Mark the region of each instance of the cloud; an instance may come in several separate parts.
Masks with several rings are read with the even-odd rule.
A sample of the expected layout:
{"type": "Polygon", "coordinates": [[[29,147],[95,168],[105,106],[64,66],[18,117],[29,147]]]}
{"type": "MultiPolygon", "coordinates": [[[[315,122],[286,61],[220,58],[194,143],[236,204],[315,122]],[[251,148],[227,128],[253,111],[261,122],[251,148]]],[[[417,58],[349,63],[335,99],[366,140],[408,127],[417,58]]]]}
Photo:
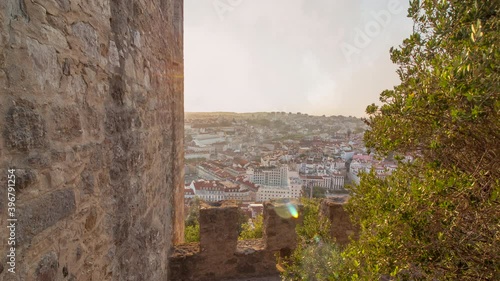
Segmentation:
{"type": "Polygon", "coordinates": [[[352,43],[357,30],[364,30],[367,24],[373,24],[373,14],[386,10],[389,2],[394,0],[381,1],[287,0],[216,0],[233,6],[220,16],[211,0],[185,0],[185,111],[235,111],[239,112],[260,111],[286,111],[333,115],[340,114],[362,116],[367,104],[377,101],[380,91],[397,84],[396,68],[389,60],[389,48],[400,43],[411,31],[411,22],[405,18],[405,13],[392,14],[387,24],[381,27],[376,36],[371,36],[369,44],[360,48],[352,43]],[[359,50],[347,60],[341,44],[351,44],[359,50]]]}

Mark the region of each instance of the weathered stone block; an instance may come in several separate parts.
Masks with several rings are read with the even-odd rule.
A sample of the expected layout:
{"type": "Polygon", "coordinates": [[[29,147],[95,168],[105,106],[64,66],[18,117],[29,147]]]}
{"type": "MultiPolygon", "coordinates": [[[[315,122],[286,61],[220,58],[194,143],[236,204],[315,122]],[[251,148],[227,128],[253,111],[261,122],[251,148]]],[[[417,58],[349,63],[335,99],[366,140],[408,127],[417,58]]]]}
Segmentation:
{"type": "Polygon", "coordinates": [[[16,20],[22,20],[29,21],[29,17],[27,12],[26,3],[25,5],[24,1],[21,1],[17,0],[19,1],[6,1],[5,6],[6,11],[7,11],[6,15],[9,15],[11,19],[16,20]]]}
{"type": "Polygon", "coordinates": [[[120,59],[117,47],[115,42],[110,40],[109,42],[108,53],[108,58],[109,70],[113,72],[113,68],[121,66],[120,65],[120,59]]]}
{"type": "Polygon", "coordinates": [[[67,49],[68,47],[67,41],[65,36],[64,33],[57,29],[56,29],[49,25],[42,25],[42,34],[46,37],[46,41],[49,42],[59,49],[67,49]]]}
{"type": "MultiPolygon", "coordinates": [[[[33,78],[35,78],[41,90],[53,90],[58,88],[61,74],[61,69],[57,61],[56,49],[52,46],[41,44],[36,40],[29,38],[28,37],[26,41],[28,49],[28,53],[31,60],[33,71],[33,78]],[[48,84],[52,88],[45,89],[48,84]]],[[[60,44],[64,44],[62,41],[60,44]]]]}
{"type": "Polygon", "coordinates": [[[34,185],[38,180],[37,172],[35,170],[29,169],[16,169],[16,190],[19,192],[30,186],[34,185]]]}
{"type": "Polygon", "coordinates": [[[54,149],[54,150],[51,151],[51,161],[54,163],[66,161],[66,152],[62,151],[59,151],[54,149]]]}
{"type": "Polygon", "coordinates": [[[71,77],[71,85],[67,90],[67,95],[74,97],[76,97],[76,102],[77,100],[80,104],[81,103],[85,100],[84,99],[83,95],[86,93],[87,89],[87,84],[81,75],[75,75],[71,77]]]}
{"type": "Polygon", "coordinates": [[[94,193],[95,180],[94,175],[90,172],[91,171],[85,170],[81,173],[81,177],[80,188],[84,195],[90,195],[94,193]]]}
{"type": "Polygon", "coordinates": [[[45,123],[40,114],[36,111],[34,106],[32,103],[25,100],[17,100],[14,105],[10,107],[7,113],[5,125],[5,138],[7,145],[20,151],[27,151],[32,149],[45,147],[47,143],[46,140],[46,132],[45,123]]]}
{"type": "Polygon", "coordinates": [[[55,1],[59,4],[59,8],[64,11],[66,12],[70,10],[70,0],[57,0],[55,1]]]}
{"type": "Polygon", "coordinates": [[[133,110],[110,110],[106,112],[106,117],[105,126],[107,133],[111,134],[122,133],[132,129],[134,125],[138,122],[134,119],[138,119],[137,113],[133,110]]]}
{"type": "Polygon", "coordinates": [[[27,159],[27,163],[31,166],[30,167],[39,169],[48,168],[49,168],[51,163],[50,161],[50,157],[44,154],[32,154],[34,155],[30,155],[27,159]]]}
{"type": "Polygon", "coordinates": [[[63,11],[68,11],[69,9],[69,0],[46,0],[42,2],[47,14],[54,15],[58,15],[63,11]]]}
{"type": "Polygon", "coordinates": [[[91,171],[97,171],[101,169],[102,169],[103,164],[105,156],[105,152],[102,149],[100,145],[95,145],[89,160],[88,167],[91,171]]]}
{"type": "Polygon", "coordinates": [[[19,225],[18,240],[21,245],[27,244],[31,241],[32,237],[36,235],[55,224],[59,221],[73,214],[75,210],[75,196],[73,190],[66,189],[64,190],[59,190],[39,197],[31,201],[19,205],[18,210],[18,219],[19,225]]]}
{"type": "Polygon", "coordinates": [[[98,43],[97,39],[98,39],[96,30],[89,24],[85,22],[77,22],[72,25],[72,32],[79,40],[80,47],[84,54],[85,54],[91,59],[97,59],[99,54],[98,49],[98,43]]]}
{"type": "Polygon", "coordinates": [[[67,24],[67,22],[66,18],[58,16],[48,14],[46,19],[47,19],[48,24],[61,31],[65,32],[70,29],[67,24]]]}
{"type": "Polygon", "coordinates": [[[90,231],[95,227],[97,218],[97,214],[95,209],[91,209],[86,219],[85,224],[85,229],[88,231],[90,231]]]}
{"type": "Polygon", "coordinates": [[[57,273],[59,266],[58,259],[57,255],[53,252],[49,252],[44,256],[42,258],[39,262],[35,272],[35,280],[40,281],[51,281],[56,280],[57,273]]]}
{"type": "Polygon", "coordinates": [[[336,243],[343,245],[350,243],[350,238],[356,239],[359,233],[359,229],[353,225],[349,217],[349,215],[344,209],[344,202],[335,202],[331,200],[324,200],[321,205],[321,213],[328,218],[331,224],[331,236],[335,239],[336,243]]]}
{"type": "Polygon", "coordinates": [[[209,256],[227,255],[229,253],[234,253],[236,250],[238,235],[238,207],[229,203],[224,203],[228,205],[219,206],[221,207],[206,206],[200,210],[200,248],[203,253],[209,256]]]}
{"type": "MultiPolygon", "coordinates": [[[[266,202],[264,205],[263,239],[265,240],[267,250],[274,251],[284,250],[288,251],[296,248],[296,241],[297,237],[295,229],[298,223],[301,223],[303,217],[295,218],[291,216],[287,218],[280,217],[275,209],[278,208],[283,208],[283,203],[276,203],[266,202]]],[[[300,213],[300,210],[296,210],[300,213]]]]}
{"type": "Polygon", "coordinates": [[[77,108],[69,106],[67,107],[54,107],[52,115],[52,119],[54,126],[53,139],[59,141],[69,141],[79,137],[82,135],[82,128],[81,124],[80,115],[77,108]]]}

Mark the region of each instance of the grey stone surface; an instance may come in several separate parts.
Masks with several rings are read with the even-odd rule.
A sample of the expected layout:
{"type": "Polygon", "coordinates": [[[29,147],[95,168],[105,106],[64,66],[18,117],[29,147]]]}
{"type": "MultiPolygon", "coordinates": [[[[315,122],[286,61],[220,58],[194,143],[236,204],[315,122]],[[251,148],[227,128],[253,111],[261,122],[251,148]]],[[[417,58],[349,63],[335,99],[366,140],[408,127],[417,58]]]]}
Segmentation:
{"type": "Polygon", "coordinates": [[[52,121],[54,129],[53,136],[53,140],[60,141],[69,141],[82,136],[82,132],[83,133],[81,124],[80,115],[76,106],[70,107],[57,107],[53,108],[52,117],[52,121]]]}
{"type": "Polygon", "coordinates": [[[57,59],[56,51],[55,47],[41,44],[36,40],[30,38],[26,38],[28,54],[31,59],[31,76],[36,80],[42,91],[52,91],[59,87],[59,82],[60,74],[61,70],[58,64],[57,59]]]}
{"type": "Polygon", "coordinates": [[[85,55],[89,56],[92,59],[97,59],[98,55],[98,48],[97,33],[95,29],[88,23],[84,22],[77,22],[72,25],[72,32],[79,40],[80,47],[85,55]]]}
{"type": "Polygon", "coordinates": [[[17,237],[19,244],[30,243],[32,238],[44,230],[52,226],[60,220],[69,216],[75,211],[75,196],[73,190],[66,189],[52,192],[46,195],[41,196],[31,201],[25,203],[21,203],[18,208],[18,215],[19,227],[17,237]]]}
{"type": "Polygon", "coordinates": [[[59,267],[57,255],[53,252],[50,252],[43,256],[38,265],[35,272],[35,280],[38,281],[52,281],[56,279],[57,272],[59,267]]]}
{"type": "MultiPolygon", "coordinates": [[[[173,244],[183,241],[183,80],[178,78],[183,73],[182,0],[127,1],[123,0],[1,0],[0,9],[0,168],[15,167],[19,170],[16,189],[18,267],[15,276],[0,272],[1,280],[166,280],[168,273],[168,253],[173,244]],[[47,253],[57,253],[55,257],[42,258],[47,253]],[[54,261],[58,264],[56,272],[51,270],[54,261]]],[[[5,189],[0,189],[0,222],[7,219],[5,189]]],[[[8,228],[0,227],[0,245],[7,245],[8,228]]]]}
{"type": "Polygon", "coordinates": [[[8,147],[21,151],[27,151],[32,149],[45,147],[47,143],[45,123],[41,116],[37,111],[31,102],[24,100],[18,100],[13,102],[13,105],[8,109],[5,121],[4,131],[5,141],[8,147]]]}

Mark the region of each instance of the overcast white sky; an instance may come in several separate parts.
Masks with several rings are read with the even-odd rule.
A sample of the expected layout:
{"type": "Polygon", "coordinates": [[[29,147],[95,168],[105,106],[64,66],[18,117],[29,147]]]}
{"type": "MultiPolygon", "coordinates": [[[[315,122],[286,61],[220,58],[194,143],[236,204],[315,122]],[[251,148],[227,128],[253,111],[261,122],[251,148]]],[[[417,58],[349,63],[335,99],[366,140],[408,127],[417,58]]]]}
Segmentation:
{"type": "Polygon", "coordinates": [[[300,112],[317,115],[344,115],[363,116],[367,105],[378,101],[380,92],[397,84],[399,80],[395,72],[396,66],[389,60],[389,47],[399,45],[412,31],[412,21],[407,18],[408,0],[184,0],[185,111],[220,111],[243,112],[272,111],[300,112]]]}

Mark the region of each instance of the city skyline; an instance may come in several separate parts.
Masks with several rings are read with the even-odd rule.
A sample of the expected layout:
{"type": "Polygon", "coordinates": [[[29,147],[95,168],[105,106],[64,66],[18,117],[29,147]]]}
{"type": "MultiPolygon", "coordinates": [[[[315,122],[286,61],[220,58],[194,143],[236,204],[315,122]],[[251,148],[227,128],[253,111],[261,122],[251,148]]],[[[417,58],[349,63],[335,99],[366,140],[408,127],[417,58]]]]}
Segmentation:
{"type": "Polygon", "coordinates": [[[367,104],[377,103],[380,92],[399,83],[395,65],[389,59],[389,49],[402,43],[403,39],[409,36],[412,29],[411,20],[405,17],[408,9],[406,1],[390,0],[373,3],[366,1],[347,2],[319,0],[312,1],[296,0],[257,1],[234,0],[185,1],[184,57],[185,61],[185,112],[270,112],[274,111],[299,112],[314,115],[349,115],[362,117],[367,104]]]}

